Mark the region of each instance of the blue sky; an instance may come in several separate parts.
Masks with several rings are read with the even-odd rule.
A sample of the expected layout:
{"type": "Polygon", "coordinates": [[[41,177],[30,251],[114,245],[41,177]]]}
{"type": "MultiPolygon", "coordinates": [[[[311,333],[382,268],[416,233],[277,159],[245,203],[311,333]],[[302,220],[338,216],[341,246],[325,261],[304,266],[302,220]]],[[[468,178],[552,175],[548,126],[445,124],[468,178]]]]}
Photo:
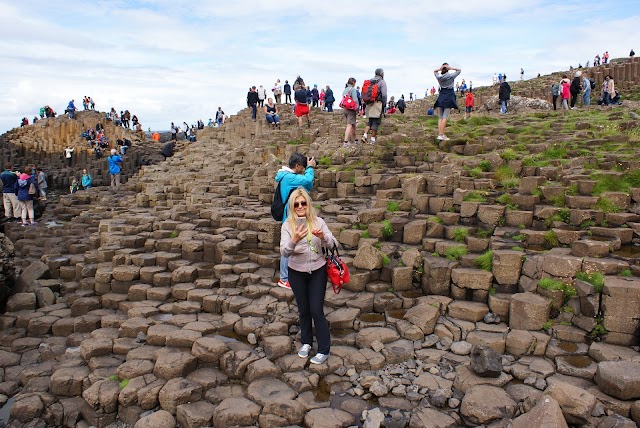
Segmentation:
{"type": "Polygon", "coordinates": [[[464,70],[459,79],[473,80],[475,87],[490,82],[494,72],[503,72],[515,79],[523,66],[526,78],[578,65],[608,50],[612,57],[627,56],[634,42],[640,41],[640,9],[636,0],[606,1],[578,1],[508,0],[498,1],[460,0],[452,2],[368,0],[311,2],[278,0],[264,1],[156,0],[110,0],[18,1],[0,0],[0,61],[3,66],[0,82],[0,133],[18,125],[24,115],[31,120],[41,106],[48,104],[61,113],[73,97],[80,108],[83,95],[91,95],[100,111],[128,109],[139,117],[145,129],[168,129],[170,121],[194,123],[198,118],[207,122],[219,105],[229,115],[244,107],[248,86],[262,84],[269,91],[277,79],[293,81],[299,73],[308,84],[329,85],[339,92],[349,77],[354,76],[359,84],[383,66],[391,95],[421,93],[436,84],[432,71],[445,61],[464,70]]]}

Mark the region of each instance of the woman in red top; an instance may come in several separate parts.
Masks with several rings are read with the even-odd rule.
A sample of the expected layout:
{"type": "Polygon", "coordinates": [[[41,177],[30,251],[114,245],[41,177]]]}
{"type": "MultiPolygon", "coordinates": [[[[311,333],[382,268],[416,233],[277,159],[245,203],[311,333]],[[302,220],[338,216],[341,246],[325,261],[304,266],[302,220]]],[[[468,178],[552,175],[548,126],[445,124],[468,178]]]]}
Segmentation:
{"type": "Polygon", "coordinates": [[[471,114],[472,109],[474,105],[474,97],[472,92],[468,92],[466,95],[465,100],[465,110],[464,119],[467,119],[471,114]]]}

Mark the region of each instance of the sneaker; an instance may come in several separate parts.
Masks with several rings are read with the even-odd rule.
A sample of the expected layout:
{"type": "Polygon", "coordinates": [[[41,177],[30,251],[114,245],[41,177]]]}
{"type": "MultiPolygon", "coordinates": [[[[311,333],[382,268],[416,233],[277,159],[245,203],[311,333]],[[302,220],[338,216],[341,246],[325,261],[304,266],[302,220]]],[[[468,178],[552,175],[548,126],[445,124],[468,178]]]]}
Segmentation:
{"type": "Polygon", "coordinates": [[[363,134],[362,138],[362,142],[365,143],[367,142],[367,138],[368,138],[367,134],[363,134]]]}
{"type": "Polygon", "coordinates": [[[309,355],[310,351],[312,347],[308,344],[304,344],[299,350],[298,352],[298,356],[301,358],[307,358],[309,355]]]}
{"type": "Polygon", "coordinates": [[[450,140],[446,135],[442,135],[442,136],[441,140],[444,141],[448,141],[450,140]]]}
{"type": "Polygon", "coordinates": [[[36,226],[37,224],[35,221],[33,222],[32,223],[31,221],[30,226],[36,226]]]}
{"type": "Polygon", "coordinates": [[[310,362],[314,364],[323,364],[329,358],[329,354],[326,354],[318,353],[312,358],[311,358],[310,362]]]}
{"type": "Polygon", "coordinates": [[[351,147],[351,143],[347,141],[344,141],[343,143],[343,147],[351,147]]]}
{"type": "Polygon", "coordinates": [[[280,279],[277,285],[280,287],[285,288],[290,290],[291,289],[290,285],[288,281],[284,281],[280,279]]]}
{"type": "Polygon", "coordinates": [[[374,145],[376,141],[376,138],[375,137],[371,137],[370,141],[369,142],[370,145],[374,145]]]}
{"type": "Polygon", "coordinates": [[[437,138],[437,140],[443,140],[444,138],[444,136],[442,135],[438,135],[437,138]]]}
{"type": "Polygon", "coordinates": [[[354,145],[359,145],[360,144],[359,140],[355,139],[357,140],[354,140],[354,145]]]}
{"type": "Polygon", "coordinates": [[[26,223],[22,223],[21,225],[22,227],[26,227],[28,225],[26,223]]]}

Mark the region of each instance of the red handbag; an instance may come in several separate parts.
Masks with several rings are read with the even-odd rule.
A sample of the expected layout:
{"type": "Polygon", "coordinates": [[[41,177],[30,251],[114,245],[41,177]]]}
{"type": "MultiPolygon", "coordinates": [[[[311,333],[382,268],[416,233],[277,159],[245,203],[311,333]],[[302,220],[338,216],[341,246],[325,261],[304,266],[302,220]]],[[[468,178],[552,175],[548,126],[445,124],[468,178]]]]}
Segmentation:
{"type": "Polygon", "coordinates": [[[350,279],[350,275],[347,266],[340,258],[336,244],[334,242],[333,248],[329,249],[323,248],[323,254],[325,255],[328,278],[332,284],[334,293],[339,294],[343,285],[349,283],[350,279]]]}
{"type": "Polygon", "coordinates": [[[343,96],[343,98],[339,105],[339,107],[349,110],[358,111],[359,107],[358,103],[351,97],[349,93],[343,96]]]}

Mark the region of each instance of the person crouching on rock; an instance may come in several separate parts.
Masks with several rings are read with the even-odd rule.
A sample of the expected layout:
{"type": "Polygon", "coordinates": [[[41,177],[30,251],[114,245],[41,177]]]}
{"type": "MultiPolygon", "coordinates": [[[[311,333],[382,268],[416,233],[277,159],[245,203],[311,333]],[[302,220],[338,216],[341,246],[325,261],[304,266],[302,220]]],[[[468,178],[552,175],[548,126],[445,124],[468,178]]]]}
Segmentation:
{"type": "Polygon", "coordinates": [[[172,141],[167,142],[161,151],[161,153],[164,157],[165,161],[168,157],[172,157],[174,155],[175,143],[172,141]]]}
{"type": "Polygon", "coordinates": [[[297,303],[300,323],[302,345],[298,352],[299,358],[308,358],[313,342],[312,320],[315,327],[318,347],[316,355],[309,361],[313,364],[322,364],[328,359],[330,351],[330,335],[328,323],[325,317],[323,310],[327,280],[326,262],[322,252],[322,246],[331,247],[335,244],[335,239],[324,221],[317,216],[310,197],[306,190],[298,188],[290,195],[288,203],[289,215],[287,220],[282,224],[280,247],[281,255],[289,258],[288,264],[289,270],[289,282],[297,303]]]}

